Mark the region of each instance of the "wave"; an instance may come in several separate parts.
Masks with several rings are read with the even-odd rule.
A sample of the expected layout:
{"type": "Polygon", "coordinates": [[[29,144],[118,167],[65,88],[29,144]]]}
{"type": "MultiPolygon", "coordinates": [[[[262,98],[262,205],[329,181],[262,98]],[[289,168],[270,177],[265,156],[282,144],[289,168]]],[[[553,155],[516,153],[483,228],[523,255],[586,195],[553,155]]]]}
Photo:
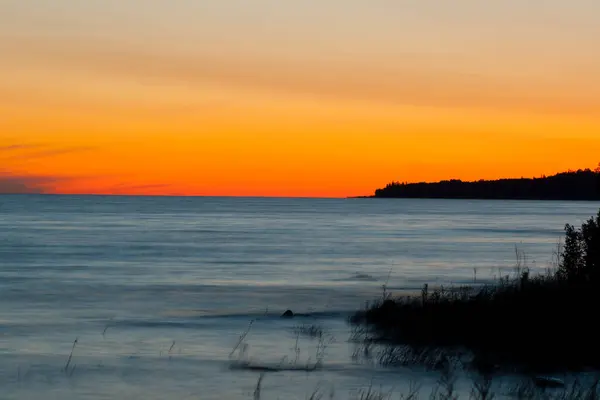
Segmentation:
{"type": "Polygon", "coordinates": [[[119,321],[114,321],[108,325],[111,328],[117,328],[121,327],[132,328],[177,328],[181,329],[190,328],[199,328],[205,324],[190,322],[192,321],[173,321],[151,320],[121,320],[119,321]]]}
{"type": "Polygon", "coordinates": [[[491,235],[496,234],[509,235],[512,237],[519,237],[519,235],[526,235],[546,238],[550,235],[557,235],[558,238],[563,232],[557,229],[549,229],[537,228],[539,229],[531,228],[503,228],[473,227],[456,227],[451,229],[455,231],[465,232],[469,232],[479,234],[491,235]]]}
{"type": "MultiPolygon", "coordinates": [[[[239,313],[203,313],[202,315],[190,316],[180,319],[125,319],[112,321],[109,325],[110,327],[149,328],[195,329],[205,327],[214,319],[224,319],[234,321],[289,321],[291,318],[282,318],[282,313],[264,313],[241,312],[239,313]]],[[[310,319],[314,320],[333,319],[345,319],[354,313],[357,310],[337,310],[329,311],[299,312],[294,314],[292,321],[310,319]]]]}
{"type": "MultiPolygon", "coordinates": [[[[201,311],[196,314],[190,312],[186,318],[193,320],[216,319],[235,319],[250,320],[281,319],[284,309],[280,312],[263,311],[261,312],[247,312],[242,311],[238,312],[209,312],[201,311]]],[[[344,317],[356,311],[357,310],[327,310],[315,311],[311,310],[307,311],[297,311],[292,310],[294,313],[294,318],[303,318],[326,319],[344,317]]]]}
{"type": "Polygon", "coordinates": [[[374,282],[379,280],[375,277],[369,274],[363,273],[357,273],[345,278],[337,278],[332,280],[335,281],[343,282],[347,281],[369,281],[374,282]]]}
{"type": "Polygon", "coordinates": [[[231,361],[230,365],[230,369],[246,370],[264,372],[275,372],[292,371],[309,372],[323,369],[322,363],[308,364],[304,365],[300,364],[269,363],[263,363],[248,361],[241,361],[237,360],[235,361],[231,361]]]}

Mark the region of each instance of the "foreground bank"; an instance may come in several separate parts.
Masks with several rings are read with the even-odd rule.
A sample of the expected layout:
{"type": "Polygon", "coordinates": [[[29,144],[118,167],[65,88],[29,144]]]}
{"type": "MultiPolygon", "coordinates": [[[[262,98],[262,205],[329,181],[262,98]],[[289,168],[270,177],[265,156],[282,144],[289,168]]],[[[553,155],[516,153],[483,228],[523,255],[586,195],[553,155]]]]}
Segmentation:
{"type": "Polygon", "coordinates": [[[600,211],[597,216],[588,220],[578,229],[570,225],[566,226],[566,236],[557,267],[543,275],[532,276],[527,268],[519,262],[513,275],[503,277],[496,284],[484,286],[477,290],[471,287],[429,289],[426,284],[420,296],[395,298],[387,296],[352,318],[353,323],[367,328],[364,332],[364,341],[389,343],[392,347],[387,356],[388,363],[403,363],[414,359],[436,366],[450,358],[456,358],[481,371],[517,370],[528,372],[600,369],[600,331],[597,320],[597,310],[600,304],[600,211]]]}

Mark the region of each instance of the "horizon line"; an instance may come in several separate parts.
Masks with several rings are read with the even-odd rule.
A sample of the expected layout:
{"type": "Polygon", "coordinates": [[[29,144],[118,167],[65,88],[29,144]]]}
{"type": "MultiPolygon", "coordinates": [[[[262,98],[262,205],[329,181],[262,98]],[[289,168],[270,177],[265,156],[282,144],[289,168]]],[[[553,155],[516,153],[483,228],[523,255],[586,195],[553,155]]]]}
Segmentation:
{"type": "Polygon", "coordinates": [[[87,193],[0,193],[0,196],[45,196],[68,197],[159,197],[182,198],[243,198],[266,199],[343,199],[366,198],[371,196],[342,196],[338,197],[310,196],[280,196],[256,195],[252,196],[236,195],[190,195],[150,194],[109,194],[87,193]]]}
{"type": "Polygon", "coordinates": [[[345,199],[368,198],[376,197],[376,191],[388,186],[396,184],[407,185],[436,184],[455,181],[459,181],[464,183],[491,182],[495,182],[509,180],[528,180],[543,179],[557,176],[563,174],[586,172],[600,173],[600,162],[595,169],[587,168],[569,169],[548,174],[545,174],[516,177],[505,177],[493,179],[464,180],[460,178],[454,178],[440,179],[436,181],[405,181],[397,180],[391,181],[378,188],[372,189],[371,194],[334,196],[309,196],[261,195],[213,195],[191,194],[161,194],[157,193],[147,194],[140,193],[136,194],[120,193],[68,193],[34,192],[27,193],[19,192],[0,192],[0,195],[11,196],[27,195],[38,196],[83,196],[110,197],[165,197],[188,198],[232,198],[281,199],[345,199]]]}

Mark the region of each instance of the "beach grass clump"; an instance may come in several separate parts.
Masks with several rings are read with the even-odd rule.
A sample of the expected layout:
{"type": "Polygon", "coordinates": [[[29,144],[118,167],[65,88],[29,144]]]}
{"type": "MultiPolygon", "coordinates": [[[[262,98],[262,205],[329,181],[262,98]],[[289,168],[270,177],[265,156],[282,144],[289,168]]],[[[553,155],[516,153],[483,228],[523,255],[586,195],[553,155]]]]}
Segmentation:
{"type": "Polygon", "coordinates": [[[293,328],[294,333],[313,339],[317,339],[324,336],[326,333],[325,329],[321,325],[313,324],[301,324],[303,325],[298,325],[293,328]]]}
{"type": "Polygon", "coordinates": [[[410,347],[414,354],[425,354],[425,349],[444,349],[448,351],[464,351],[472,355],[471,364],[479,370],[492,370],[505,367],[549,371],[577,370],[589,368],[600,368],[600,330],[597,319],[600,302],[600,211],[598,216],[587,221],[579,229],[567,224],[565,244],[559,255],[558,266],[553,270],[533,277],[528,269],[518,265],[517,272],[499,279],[496,283],[475,289],[470,287],[450,288],[439,287],[431,289],[425,284],[420,296],[386,297],[353,316],[351,320],[355,324],[368,326],[369,339],[410,347]]]}
{"type": "MultiPolygon", "coordinates": [[[[504,379],[485,374],[474,377],[467,381],[462,381],[460,386],[458,376],[455,370],[448,368],[441,372],[436,382],[431,385],[426,385],[413,379],[404,390],[397,390],[393,388],[376,387],[372,382],[368,385],[353,390],[348,393],[337,393],[333,384],[321,381],[313,391],[304,397],[308,400],[340,399],[357,400],[417,400],[421,399],[434,400],[483,400],[506,399],[529,400],[600,400],[600,379],[586,379],[585,383],[578,379],[558,386],[550,387],[539,384],[536,379],[526,378],[508,382],[504,379]]],[[[260,400],[264,390],[263,383],[267,373],[263,372],[259,375],[253,391],[255,400],[260,400]]],[[[267,392],[270,389],[267,384],[267,392]]]]}

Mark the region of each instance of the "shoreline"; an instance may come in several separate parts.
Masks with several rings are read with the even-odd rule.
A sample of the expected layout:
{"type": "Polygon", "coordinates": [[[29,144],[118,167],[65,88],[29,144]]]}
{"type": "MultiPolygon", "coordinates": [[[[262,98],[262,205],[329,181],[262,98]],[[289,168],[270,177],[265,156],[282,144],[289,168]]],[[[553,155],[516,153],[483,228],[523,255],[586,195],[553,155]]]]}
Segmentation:
{"type": "Polygon", "coordinates": [[[470,200],[493,201],[536,201],[559,202],[584,202],[589,203],[600,202],[600,199],[582,199],[560,198],[524,198],[508,197],[504,198],[494,197],[443,197],[406,197],[383,196],[371,195],[369,196],[354,196],[346,197],[346,199],[391,199],[395,200],[399,199],[412,200],[470,200]]]}

